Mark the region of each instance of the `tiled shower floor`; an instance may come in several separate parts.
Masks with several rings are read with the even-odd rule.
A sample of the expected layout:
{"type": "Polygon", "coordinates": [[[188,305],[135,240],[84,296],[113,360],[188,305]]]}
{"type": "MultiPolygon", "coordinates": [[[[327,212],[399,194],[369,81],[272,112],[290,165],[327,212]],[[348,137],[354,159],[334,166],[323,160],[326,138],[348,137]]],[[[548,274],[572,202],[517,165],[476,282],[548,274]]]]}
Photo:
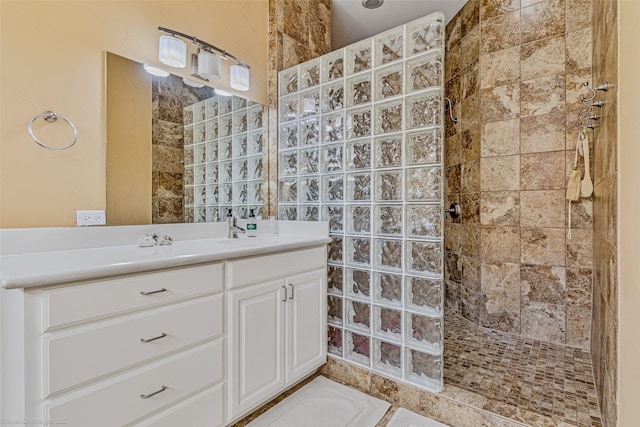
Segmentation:
{"type": "Polygon", "coordinates": [[[452,385],[494,400],[544,415],[558,421],[580,426],[601,426],[601,422],[589,353],[582,350],[490,331],[479,327],[456,315],[447,315],[445,319],[444,372],[445,385],[452,385]]]}

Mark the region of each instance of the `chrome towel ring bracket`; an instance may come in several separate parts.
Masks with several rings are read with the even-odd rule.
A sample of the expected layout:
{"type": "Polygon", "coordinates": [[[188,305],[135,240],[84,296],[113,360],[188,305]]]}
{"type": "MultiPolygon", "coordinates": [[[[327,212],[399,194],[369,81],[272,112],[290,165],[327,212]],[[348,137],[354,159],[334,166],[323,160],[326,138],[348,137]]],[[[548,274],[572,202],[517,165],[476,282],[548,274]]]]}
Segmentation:
{"type": "Polygon", "coordinates": [[[42,113],[33,117],[30,121],[28,127],[28,131],[30,136],[36,143],[42,147],[50,150],[59,151],[65,150],[70,148],[76,144],[78,136],[78,132],[74,124],[67,118],[56,113],[52,111],[46,111],[42,113]],[[33,129],[33,123],[39,118],[43,118],[46,122],[51,123],[55,123],[59,118],[66,122],[71,128],[73,132],[73,138],[72,142],[68,145],[63,147],[51,147],[45,144],[38,139],[35,135],[33,129]]]}

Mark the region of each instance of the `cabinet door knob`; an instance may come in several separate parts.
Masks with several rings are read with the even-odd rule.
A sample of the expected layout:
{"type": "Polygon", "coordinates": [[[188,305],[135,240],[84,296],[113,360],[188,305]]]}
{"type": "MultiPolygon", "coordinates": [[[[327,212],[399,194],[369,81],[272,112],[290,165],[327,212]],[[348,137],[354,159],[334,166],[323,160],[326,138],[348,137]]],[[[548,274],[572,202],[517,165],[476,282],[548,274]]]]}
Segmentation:
{"type": "Polygon", "coordinates": [[[165,333],[161,333],[161,335],[157,336],[152,338],[146,339],[141,338],[140,341],[144,343],[148,343],[165,337],[168,335],[165,333]]]}
{"type": "Polygon", "coordinates": [[[148,394],[140,394],[140,398],[145,399],[152,397],[168,389],[167,388],[167,387],[163,385],[160,389],[152,393],[148,394]]]}
{"type": "Polygon", "coordinates": [[[285,287],[284,285],[280,287],[284,289],[284,299],[280,300],[283,302],[286,302],[287,300],[287,290],[286,285],[285,287]]]}
{"type": "Polygon", "coordinates": [[[165,292],[168,290],[165,288],[161,288],[161,289],[153,291],[149,291],[147,292],[141,291],[140,294],[143,295],[147,296],[148,295],[152,295],[158,293],[165,292]]]}
{"type": "Polygon", "coordinates": [[[290,283],[288,284],[291,288],[291,297],[290,295],[289,299],[294,299],[294,288],[293,284],[290,283]]]}

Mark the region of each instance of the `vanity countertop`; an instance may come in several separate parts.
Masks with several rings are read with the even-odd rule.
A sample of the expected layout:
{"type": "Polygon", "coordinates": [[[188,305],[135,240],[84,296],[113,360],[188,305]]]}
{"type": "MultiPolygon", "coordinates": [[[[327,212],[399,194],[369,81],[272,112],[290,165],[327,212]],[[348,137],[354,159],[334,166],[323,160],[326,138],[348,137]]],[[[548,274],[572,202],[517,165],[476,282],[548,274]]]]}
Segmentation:
{"type": "Polygon", "coordinates": [[[145,247],[139,247],[134,244],[57,250],[7,255],[0,256],[0,278],[2,286],[7,289],[39,287],[83,280],[89,280],[124,274],[137,273],[160,269],[233,259],[327,244],[331,241],[326,234],[261,234],[257,237],[242,237],[238,239],[218,238],[192,239],[174,241],[172,245],[145,247]]]}

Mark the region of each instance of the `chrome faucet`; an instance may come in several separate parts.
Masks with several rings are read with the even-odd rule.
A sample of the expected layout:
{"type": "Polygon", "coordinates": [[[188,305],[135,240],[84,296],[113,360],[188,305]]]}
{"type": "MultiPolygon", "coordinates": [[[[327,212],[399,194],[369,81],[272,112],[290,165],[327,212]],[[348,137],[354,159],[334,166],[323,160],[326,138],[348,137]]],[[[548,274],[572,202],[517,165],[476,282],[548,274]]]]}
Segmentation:
{"type": "Polygon", "coordinates": [[[230,208],[227,215],[228,229],[228,239],[238,239],[238,232],[243,233],[247,231],[241,227],[237,225],[237,218],[234,212],[230,208]]]}

